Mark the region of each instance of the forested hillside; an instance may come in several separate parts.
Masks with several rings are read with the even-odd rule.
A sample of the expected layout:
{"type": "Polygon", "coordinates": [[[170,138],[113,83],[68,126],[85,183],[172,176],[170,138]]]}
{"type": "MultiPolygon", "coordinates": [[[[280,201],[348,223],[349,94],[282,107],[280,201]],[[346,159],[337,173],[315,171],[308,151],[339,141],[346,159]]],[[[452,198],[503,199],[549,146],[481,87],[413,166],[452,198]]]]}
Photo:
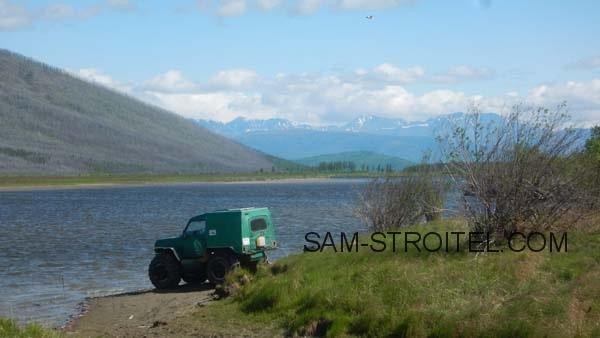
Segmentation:
{"type": "Polygon", "coordinates": [[[350,163],[355,166],[355,170],[362,171],[374,171],[378,169],[382,170],[386,168],[397,170],[401,170],[415,163],[398,157],[384,155],[367,151],[356,151],[354,152],[347,152],[331,154],[327,154],[299,159],[297,162],[310,166],[316,167],[320,167],[341,162],[350,163]]]}
{"type": "Polygon", "coordinates": [[[0,175],[64,175],[98,173],[174,173],[243,172],[272,169],[273,161],[263,154],[215,134],[200,126],[177,115],[108,89],[76,78],[63,71],[6,50],[0,50],[0,175]]]}

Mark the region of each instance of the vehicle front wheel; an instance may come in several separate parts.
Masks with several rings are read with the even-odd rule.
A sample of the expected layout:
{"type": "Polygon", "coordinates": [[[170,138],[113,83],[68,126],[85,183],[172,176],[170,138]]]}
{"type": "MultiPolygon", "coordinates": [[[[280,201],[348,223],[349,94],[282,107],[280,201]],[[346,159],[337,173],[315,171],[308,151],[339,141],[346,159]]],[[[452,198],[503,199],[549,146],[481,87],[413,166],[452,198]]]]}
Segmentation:
{"type": "Polygon", "coordinates": [[[211,283],[215,285],[223,283],[228,272],[232,270],[235,266],[239,265],[239,261],[234,257],[229,255],[221,254],[214,254],[209,260],[207,264],[207,275],[208,279],[211,283]]]}
{"type": "Polygon", "coordinates": [[[154,257],[149,266],[149,278],[153,285],[158,289],[167,289],[176,287],[179,283],[181,279],[181,268],[179,263],[173,255],[166,253],[160,253],[154,257]]]}

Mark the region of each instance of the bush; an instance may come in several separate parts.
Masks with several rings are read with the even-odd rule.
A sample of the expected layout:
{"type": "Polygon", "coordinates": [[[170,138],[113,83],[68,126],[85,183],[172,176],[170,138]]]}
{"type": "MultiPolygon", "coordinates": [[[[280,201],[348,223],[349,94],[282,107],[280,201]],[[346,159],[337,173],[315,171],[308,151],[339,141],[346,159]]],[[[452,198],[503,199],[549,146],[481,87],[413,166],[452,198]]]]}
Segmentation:
{"type": "Polygon", "coordinates": [[[588,171],[587,180],[583,182],[585,188],[590,189],[592,207],[598,208],[600,205],[600,126],[594,126],[591,130],[591,134],[585,145],[585,152],[583,157],[588,171]]]}
{"type": "Polygon", "coordinates": [[[561,104],[553,110],[520,106],[515,106],[509,114],[504,116],[501,121],[483,123],[477,110],[460,120],[450,121],[447,133],[438,138],[448,171],[457,189],[464,192],[463,202],[473,230],[492,234],[499,238],[506,237],[515,231],[531,230],[542,231],[550,229],[566,216],[578,217],[589,196],[582,183],[589,174],[578,158],[584,142],[581,130],[565,127],[570,120],[566,112],[566,104],[561,104]]]}
{"type": "Polygon", "coordinates": [[[400,177],[387,176],[383,178],[374,178],[359,195],[359,203],[356,214],[368,223],[373,230],[378,231],[403,227],[424,221],[432,221],[440,218],[447,189],[446,179],[435,174],[434,166],[428,165],[421,165],[418,170],[413,170],[400,177]]]}

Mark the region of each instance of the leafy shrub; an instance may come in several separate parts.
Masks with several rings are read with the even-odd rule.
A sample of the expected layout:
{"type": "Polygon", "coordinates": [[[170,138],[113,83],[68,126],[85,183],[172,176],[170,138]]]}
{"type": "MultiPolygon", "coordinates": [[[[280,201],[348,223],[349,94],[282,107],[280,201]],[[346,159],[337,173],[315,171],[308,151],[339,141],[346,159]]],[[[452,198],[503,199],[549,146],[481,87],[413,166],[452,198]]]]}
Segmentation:
{"type": "Polygon", "coordinates": [[[477,110],[456,121],[451,121],[446,134],[438,137],[446,165],[457,190],[464,192],[463,202],[473,230],[494,234],[498,238],[506,237],[515,231],[533,230],[540,231],[549,230],[566,216],[577,217],[589,195],[581,183],[588,175],[583,165],[577,159],[583,144],[583,135],[581,130],[568,127],[569,118],[566,112],[566,104],[561,104],[553,110],[520,106],[516,106],[499,122],[483,123],[477,110]]]}
{"type": "Polygon", "coordinates": [[[376,231],[399,228],[418,223],[423,220],[432,221],[440,218],[447,189],[447,182],[445,178],[438,175],[433,166],[423,165],[417,170],[412,170],[404,175],[399,177],[388,176],[383,178],[374,178],[359,195],[359,204],[356,210],[356,214],[367,222],[372,229],[376,231]]]}

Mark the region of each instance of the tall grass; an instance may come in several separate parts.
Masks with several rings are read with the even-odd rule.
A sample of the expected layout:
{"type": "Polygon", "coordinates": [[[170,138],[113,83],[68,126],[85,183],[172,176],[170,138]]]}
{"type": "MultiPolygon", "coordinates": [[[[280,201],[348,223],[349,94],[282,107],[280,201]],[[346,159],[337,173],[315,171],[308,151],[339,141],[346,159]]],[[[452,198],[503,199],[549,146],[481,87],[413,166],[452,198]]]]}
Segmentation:
{"type": "MultiPolygon", "coordinates": [[[[600,334],[600,239],[599,233],[590,234],[570,233],[568,253],[503,252],[476,255],[466,252],[418,252],[414,249],[404,252],[391,252],[375,253],[364,250],[357,253],[335,253],[331,250],[320,253],[306,253],[285,258],[270,267],[261,267],[251,282],[240,287],[231,304],[247,314],[266,316],[276,321],[291,335],[396,337],[409,336],[423,337],[427,336],[506,337],[532,336],[591,336],[600,334]]],[[[425,226],[409,228],[415,231],[426,232],[436,229],[466,229],[466,224],[454,221],[449,228],[440,222],[425,226]]],[[[230,283],[234,283],[244,271],[238,271],[229,277],[230,283]]]]}
{"type": "Polygon", "coordinates": [[[38,325],[32,324],[22,327],[18,325],[15,321],[8,319],[0,318],[0,337],[23,338],[57,338],[64,337],[56,331],[46,329],[38,325]]]}

